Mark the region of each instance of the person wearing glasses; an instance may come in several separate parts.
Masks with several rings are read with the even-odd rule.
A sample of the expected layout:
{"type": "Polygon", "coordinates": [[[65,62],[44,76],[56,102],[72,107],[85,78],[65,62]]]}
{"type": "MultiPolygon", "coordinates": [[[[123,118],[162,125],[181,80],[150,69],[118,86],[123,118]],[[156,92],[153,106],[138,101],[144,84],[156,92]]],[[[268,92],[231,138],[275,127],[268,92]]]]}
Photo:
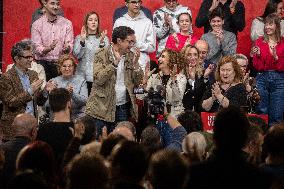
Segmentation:
{"type": "Polygon", "coordinates": [[[138,119],[138,107],[136,103],[136,97],[132,90],[139,85],[143,76],[143,72],[138,62],[139,56],[139,50],[131,51],[136,41],[135,36],[135,32],[130,27],[124,26],[120,26],[115,28],[114,29],[112,35],[112,43],[109,47],[100,49],[96,52],[94,62],[94,80],[92,90],[87,102],[85,112],[86,118],[95,124],[97,128],[97,137],[102,133],[102,129],[105,125],[109,132],[113,130],[116,123],[123,121],[128,121],[131,116],[137,121],[138,119]]]}
{"type": "Polygon", "coordinates": [[[23,113],[27,113],[36,116],[37,114],[36,104],[44,103],[44,98],[42,94],[41,87],[43,83],[43,79],[38,79],[38,74],[34,71],[30,70],[32,62],[34,58],[31,45],[29,41],[24,40],[19,42],[18,42],[12,47],[11,54],[14,63],[13,67],[1,76],[0,81],[0,98],[3,104],[3,109],[2,116],[0,122],[0,132],[3,136],[3,141],[8,141],[12,139],[15,134],[11,126],[14,119],[17,115],[23,113]]]}
{"type": "Polygon", "coordinates": [[[59,59],[58,64],[59,62],[59,71],[60,75],[52,79],[47,82],[47,86],[48,92],[49,92],[56,88],[64,88],[68,90],[71,95],[71,119],[74,120],[76,119],[84,116],[84,110],[86,103],[88,95],[87,85],[86,81],[82,76],[78,75],[74,75],[76,68],[77,65],[75,60],[73,56],[69,55],[62,55],[59,59]]]}
{"type": "Polygon", "coordinates": [[[126,5],[128,9],[128,12],[122,17],[118,18],[114,24],[114,28],[118,27],[119,26],[125,26],[129,27],[135,31],[135,34],[137,42],[135,46],[140,51],[139,64],[144,72],[145,71],[146,65],[147,62],[151,62],[148,54],[154,52],[156,49],[156,38],[155,34],[154,27],[150,19],[147,18],[141,9],[142,1],[140,0],[125,0],[126,5]]]}
{"type": "MultiPolygon", "coordinates": [[[[113,16],[113,24],[114,24],[116,20],[124,15],[128,12],[128,9],[126,5],[121,7],[120,7],[116,9],[115,10],[113,16]]],[[[141,6],[141,9],[146,16],[148,18],[152,21],[153,21],[153,17],[151,12],[152,11],[147,8],[143,6],[141,6]]]]}
{"type": "MultiPolygon", "coordinates": [[[[164,0],[164,6],[156,10],[153,15],[153,21],[157,37],[158,43],[157,58],[161,55],[162,50],[165,48],[167,40],[170,35],[171,34],[180,32],[180,28],[177,21],[178,21],[177,17],[182,13],[188,13],[192,18],[191,10],[187,7],[180,4],[179,4],[177,0],[164,0]]],[[[190,22],[190,28],[189,32],[192,33],[192,26],[190,22]]]]}

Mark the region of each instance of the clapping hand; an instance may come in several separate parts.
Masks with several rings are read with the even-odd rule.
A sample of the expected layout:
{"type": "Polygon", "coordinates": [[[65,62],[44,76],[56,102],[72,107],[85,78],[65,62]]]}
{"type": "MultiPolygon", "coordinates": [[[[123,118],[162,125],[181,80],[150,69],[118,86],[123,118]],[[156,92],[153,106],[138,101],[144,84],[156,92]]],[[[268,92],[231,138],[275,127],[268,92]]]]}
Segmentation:
{"type": "Polygon", "coordinates": [[[45,90],[49,92],[50,92],[54,89],[57,88],[57,83],[55,81],[51,80],[50,80],[46,83],[45,88],[45,90]]]}
{"type": "Polygon", "coordinates": [[[32,92],[35,93],[39,90],[43,83],[43,80],[41,79],[37,79],[39,80],[34,81],[31,85],[32,92]]]}
{"type": "Polygon", "coordinates": [[[68,84],[66,89],[68,90],[71,95],[73,92],[73,86],[70,84],[68,84]]]}
{"type": "Polygon", "coordinates": [[[213,99],[216,99],[220,94],[221,96],[221,91],[220,87],[219,82],[215,82],[212,87],[212,95],[213,99]]]}

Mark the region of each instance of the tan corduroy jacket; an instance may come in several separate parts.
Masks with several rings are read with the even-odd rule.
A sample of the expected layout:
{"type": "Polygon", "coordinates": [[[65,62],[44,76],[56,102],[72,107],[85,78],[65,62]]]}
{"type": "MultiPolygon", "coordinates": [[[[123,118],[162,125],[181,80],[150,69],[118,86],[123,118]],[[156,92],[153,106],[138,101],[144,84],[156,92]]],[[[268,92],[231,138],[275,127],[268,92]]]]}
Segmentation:
{"type": "MultiPolygon", "coordinates": [[[[88,99],[85,111],[86,114],[93,117],[104,121],[111,122],[115,122],[116,100],[116,94],[115,90],[116,78],[116,69],[113,65],[114,59],[111,50],[111,45],[107,48],[101,49],[97,52],[95,56],[93,69],[94,73],[94,79],[91,93],[88,99]]],[[[133,93],[133,88],[138,86],[141,82],[143,75],[142,69],[134,70],[133,63],[133,54],[134,53],[130,52],[125,55],[124,67],[125,69],[124,76],[124,80],[131,103],[131,114],[133,118],[138,119],[138,108],[136,102],[136,97],[133,93]]]]}

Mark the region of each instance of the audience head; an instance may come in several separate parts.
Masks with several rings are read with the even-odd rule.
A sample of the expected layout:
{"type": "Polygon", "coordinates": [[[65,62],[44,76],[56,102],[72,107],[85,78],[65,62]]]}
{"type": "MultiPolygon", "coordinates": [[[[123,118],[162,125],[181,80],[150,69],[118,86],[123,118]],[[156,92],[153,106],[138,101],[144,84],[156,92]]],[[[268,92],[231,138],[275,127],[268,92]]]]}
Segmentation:
{"type": "Polygon", "coordinates": [[[89,142],[91,143],[86,144],[83,146],[82,147],[80,151],[80,154],[91,154],[89,155],[96,154],[100,154],[101,147],[101,143],[97,141],[92,141],[94,142],[89,142]]]}
{"type": "Polygon", "coordinates": [[[114,147],[115,146],[119,143],[123,141],[127,140],[124,136],[111,133],[105,140],[103,140],[100,151],[100,153],[106,160],[110,156],[112,151],[114,147]]]}
{"type": "Polygon", "coordinates": [[[52,111],[55,113],[57,112],[66,111],[68,108],[70,111],[71,107],[71,96],[68,90],[63,88],[56,88],[51,91],[49,95],[49,102],[51,110],[52,111]]]}
{"type": "Polygon", "coordinates": [[[30,67],[31,69],[31,63],[34,59],[32,44],[33,43],[29,40],[22,40],[13,45],[11,52],[11,56],[14,62],[18,69],[22,70],[23,71],[27,71],[30,67]]]}
{"type": "Polygon", "coordinates": [[[198,162],[202,161],[206,159],[206,155],[207,143],[205,138],[201,133],[195,132],[191,132],[184,138],[182,144],[182,148],[184,153],[188,158],[190,162],[198,162]]]}
{"type": "Polygon", "coordinates": [[[244,77],[247,72],[248,64],[249,63],[248,59],[245,55],[241,54],[235,54],[234,57],[237,61],[240,67],[244,77]]]}
{"type": "Polygon", "coordinates": [[[264,134],[261,128],[257,126],[250,125],[248,132],[248,135],[245,146],[243,149],[249,156],[247,160],[249,162],[253,164],[257,164],[260,163],[261,156],[262,150],[262,146],[264,138],[264,134]]]}
{"type": "Polygon", "coordinates": [[[68,184],[67,188],[70,189],[103,189],[107,188],[109,175],[108,170],[106,166],[102,157],[98,155],[93,155],[95,154],[89,155],[86,154],[82,155],[76,155],[71,161],[68,165],[67,170],[68,184]]]}
{"type": "Polygon", "coordinates": [[[184,188],[188,179],[188,165],[186,161],[182,156],[181,154],[175,151],[163,150],[161,150],[152,155],[149,165],[149,167],[148,172],[150,181],[153,187],[153,189],[172,189],[170,188],[180,189],[184,188]]]}
{"type": "Polygon", "coordinates": [[[148,166],[148,155],[143,147],[137,143],[132,141],[125,141],[116,145],[112,151],[111,158],[111,175],[113,180],[120,181],[124,182],[124,181],[137,184],[141,182],[147,170],[148,166]]]}
{"type": "Polygon", "coordinates": [[[198,113],[195,112],[190,110],[187,110],[179,114],[177,119],[180,124],[186,129],[187,133],[188,133],[196,131],[201,131],[203,130],[203,126],[202,123],[201,118],[198,113]]]}
{"type": "Polygon", "coordinates": [[[135,34],[134,30],[129,27],[125,26],[120,26],[113,29],[112,37],[112,40],[113,44],[117,46],[121,52],[123,54],[129,52],[131,48],[135,45],[136,41],[135,34]]]}
{"type": "Polygon", "coordinates": [[[178,0],[164,0],[166,8],[172,11],[174,11],[178,5],[178,0]]]}
{"type": "Polygon", "coordinates": [[[174,66],[177,65],[177,69],[180,70],[182,70],[184,67],[184,60],[180,53],[177,52],[173,50],[169,49],[164,49],[161,53],[161,55],[158,60],[159,64],[159,69],[162,71],[167,70],[165,69],[173,70],[174,66]]]}
{"type": "Polygon", "coordinates": [[[12,122],[12,127],[15,133],[15,136],[23,136],[28,137],[33,140],[36,138],[37,134],[37,119],[33,116],[29,114],[25,113],[21,114],[20,114],[15,117],[13,123],[12,122]]]}
{"type": "Polygon", "coordinates": [[[250,125],[248,120],[245,114],[238,108],[231,106],[228,107],[223,109],[218,112],[215,118],[214,125],[214,134],[213,136],[217,150],[224,152],[230,153],[231,152],[240,152],[241,150],[245,145],[247,138],[249,127],[250,125]]]}
{"type": "Polygon", "coordinates": [[[192,23],[192,19],[191,15],[187,12],[186,13],[182,13],[178,15],[177,19],[177,23],[179,27],[181,33],[182,32],[186,33],[190,32],[192,23]]]}
{"type": "Polygon", "coordinates": [[[87,37],[90,33],[94,33],[97,37],[99,37],[100,31],[100,20],[99,15],[94,11],[90,11],[92,12],[87,13],[84,18],[84,22],[83,23],[86,30],[87,37]]]}
{"type": "Polygon", "coordinates": [[[84,145],[89,143],[93,141],[94,139],[95,141],[96,133],[96,125],[94,125],[93,121],[91,119],[86,116],[82,117],[76,120],[77,122],[81,122],[84,126],[85,127],[85,131],[82,137],[81,141],[81,145],[84,145]]]}
{"type": "Polygon", "coordinates": [[[209,51],[209,47],[208,43],[204,40],[199,40],[195,43],[195,47],[198,49],[199,53],[199,59],[203,62],[204,62],[207,56],[209,51]]]}
{"type": "Polygon", "coordinates": [[[161,137],[159,132],[155,127],[155,125],[149,125],[142,131],[140,144],[141,144],[147,148],[150,154],[151,154],[161,149],[162,147],[161,137]]]}
{"type": "Polygon", "coordinates": [[[241,82],[243,79],[243,73],[236,59],[231,56],[226,56],[222,58],[218,64],[217,67],[215,74],[216,81],[223,83],[229,84],[241,82]]]}
{"type": "Polygon", "coordinates": [[[219,32],[223,30],[224,20],[224,16],[223,12],[221,8],[218,7],[216,8],[210,13],[209,18],[210,25],[212,29],[213,32],[219,32]]]}
{"type": "Polygon", "coordinates": [[[284,145],[283,147],[284,141],[284,122],[278,124],[276,124],[271,127],[266,135],[264,139],[264,147],[267,153],[268,153],[268,157],[266,159],[267,164],[279,164],[278,160],[279,162],[280,160],[283,165],[284,153],[284,145]]]}
{"type": "Polygon", "coordinates": [[[24,188],[33,189],[48,189],[50,188],[46,182],[40,175],[35,173],[31,170],[27,170],[17,174],[10,182],[7,188],[8,189],[20,189],[24,188]]]}
{"type": "Polygon", "coordinates": [[[127,140],[134,141],[136,140],[136,129],[133,123],[129,121],[121,121],[123,122],[119,122],[115,128],[113,132],[115,134],[121,135],[125,137],[127,140]]]}
{"type": "Polygon", "coordinates": [[[75,58],[72,55],[68,54],[64,54],[59,57],[58,64],[60,65],[59,72],[62,74],[63,78],[68,78],[74,75],[75,71],[77,66],[75,58]]]}
{"type": "Polygon", "coordinates": [[[17,157],[16,166],[16,170],[19,171],[24,171],[30,169],[34,171],[34,173],[41,175],[45,178],[48,183],[52,185],[55,184],[55,160],[53,151],[50,145],[42,141],[35,141],[25,146],[19,153],[17,157]]]}
{"type": "Polygon", "coordinates": [[[262,129],[262,133],[266,134],[266,133],[268,129],[268,125],[265,121],[265,120],[258,116],[248,116],[248,120],[249,120],[251,126],[256,126],[262,129]]]}
{"type": "Polygon", "coordinates": [[[269,14],[264,20],[264,37],[265,41],[268,41],[269,36],[275,36],[277,42],[279,42],[281,37],[281,32],[280,21],[279,17],[275,14],[269,14]]]}

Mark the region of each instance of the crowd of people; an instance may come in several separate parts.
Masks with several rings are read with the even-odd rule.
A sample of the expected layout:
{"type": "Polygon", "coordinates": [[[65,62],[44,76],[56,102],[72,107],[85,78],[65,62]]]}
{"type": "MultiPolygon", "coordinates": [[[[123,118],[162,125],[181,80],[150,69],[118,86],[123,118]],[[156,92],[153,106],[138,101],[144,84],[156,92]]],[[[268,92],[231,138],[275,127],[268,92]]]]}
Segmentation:
{"type": "Polygon", "coordinates": [[[0,99],[3,105],[0,123],[0,188],[21,188],[25,185],[29,188],[67,188],[71,189],[86,188],[143,188],[147,189],[188,188],[278,188],[284,187],[284,151],[283,147],[284,131],[284,37],[284,2],[280,0],[268,0],[262,15],[255,18],[251,26],[251,35],[252,45],[249,57],[237,53],[237,36],[245,27],[245,6],[240,0],[202,0],[197,17],[193,17],[189,7],[179,4],[178,0],[164,0],[164,5],[153,13],[147,8],[142,6],[142,0],[125,0],[125,6],[118,8],[114,11],[112,32],[100,28],[100,16],[94,11],[86,13],[79,36],[74,37],[72,22],[65,18],[60,0],[39,0],[40,6],[33,14],[30,30],[32,38],[19,41],[10,49],[13,62],[0,77],[0,99]],[[201,112],[215,113],[213,133],[204,131],[201,112]],[[204,33],[200,39],[194,34],[192,27],[195,21],[196,27],[204,27],[204,33]],[[157,62],[150,59],[149,53],[155,53],[157,62]],[[268,120],[261,119],[258,114],[268,115],[268,120]],[[111,38],[107,38],[107,33],[111,33],[111,38]],[[247,117],[248,113],[255,115],[247,117]]]}

